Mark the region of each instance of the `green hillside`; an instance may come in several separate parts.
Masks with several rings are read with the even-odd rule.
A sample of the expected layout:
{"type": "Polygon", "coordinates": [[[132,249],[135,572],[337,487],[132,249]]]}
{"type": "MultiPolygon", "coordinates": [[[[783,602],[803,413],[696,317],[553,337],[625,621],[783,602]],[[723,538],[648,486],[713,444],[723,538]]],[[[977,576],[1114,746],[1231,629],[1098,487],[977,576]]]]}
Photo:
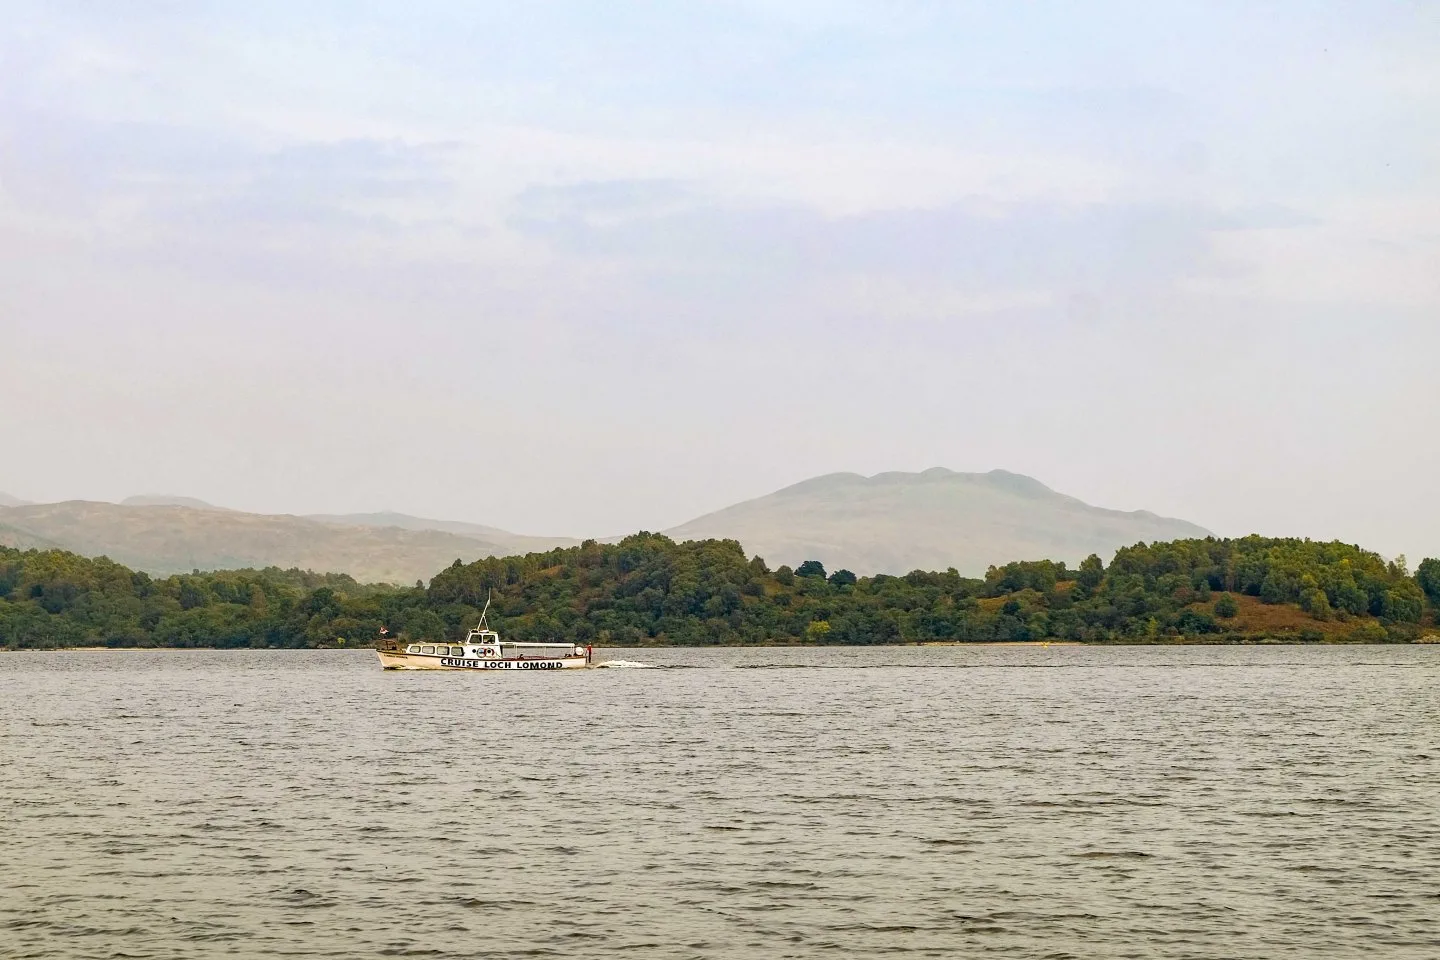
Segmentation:
{"type": "Polygon", "coordinates": [[[0,549],[0,646],[18,648],[82,646],[294,647],[369,644],[383,627],[409,637],[460,637],[493,592],[493,620],[503,634],[519,639],[553,638],[613,645],[820,643],[831,644],[1060,640],[1092,642],[1412,641],[1432,630],[1440,590],[1440,561],[1426,560],[1413,577],[1400,565],[1348,544],[1259,538],[1188,540],[1122,548],[1107,567],[1094,555],[1075,568],[1044,560],[991,568],[983,578],[965,578],[951,571],[859,578],[844,569],[828,574],[816,561],[773,570],[732,541],[675,542],[662,535],[641,533],[620,541],[453,565],[437,574],[426,589],[364,586],[347,576],[268,569],[151,578],[116,563],[60,551],[0,549]]]}

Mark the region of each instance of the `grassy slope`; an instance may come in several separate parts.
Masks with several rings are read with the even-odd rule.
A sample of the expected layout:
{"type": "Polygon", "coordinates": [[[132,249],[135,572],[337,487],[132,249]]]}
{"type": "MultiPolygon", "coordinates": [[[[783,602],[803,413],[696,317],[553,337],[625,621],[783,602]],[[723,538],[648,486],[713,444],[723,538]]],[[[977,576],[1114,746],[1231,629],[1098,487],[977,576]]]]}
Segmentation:
{"type": "Polygon", "coordinates": [[[1215,600],[1228,595],[1237,603],[1238,613],[1234,618],[1217,620],[1227,633],[1284,640],[1288,638],[1299,640],[1304,632],[1320,632],[1326,641],[1344,641],[1360,624],[1380,622],[1371,616],[1349,616],[1343,620],[1336,616],[1320,621],[1293,604],[1265,604],[1257,598],[1242,594],[1215,592],[1211,602],[1192,604],[1190,608],[1205,612],[1212,612],[1215,600]]]}
{"type": "Polygon", "coordinates": [[[50,540],[4,522],[0,522],[0,546],[26,550],[32,549],[43,550],[62,549],[59,545],[50,540]]]}

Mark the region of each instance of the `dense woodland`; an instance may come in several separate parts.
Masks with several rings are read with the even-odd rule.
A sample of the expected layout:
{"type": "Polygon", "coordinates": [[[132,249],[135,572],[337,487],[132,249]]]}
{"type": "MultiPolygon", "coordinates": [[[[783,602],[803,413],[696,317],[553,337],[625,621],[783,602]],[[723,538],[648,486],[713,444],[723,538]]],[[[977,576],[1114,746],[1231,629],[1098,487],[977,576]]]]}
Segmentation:
{"type": "Polygon", "coordinates": [[[609,546],[587,541],[582,546],[452,566],[413,588],[360,584],[348,576],[273,569],[228,571],[153,578],[102,558],[88,559],[68,552],[0,549],[0,648],[97,646],[282,648],[371,645],[383,628],[407,638],[459,638],[493,594],[491,621],[507,638],[571,640],[605,646],[751,644],[884,644],[949,641],[1236,642],[1265,640],[1407,642],[1433,632],[1440,595],[1440,560],[1425,560],[1412,576],[1404,564],[1347,544],[1264,538],[1186,540],[1121,548],[1107,566],[1093,555],[1074,569],[1049,561],[1011,563],[970,579],[951,571],[859,578],[844,569],[828,573],[815,561],[773,570],[732,541],[674,542],[662,535],[641,533],[609,546]]]}

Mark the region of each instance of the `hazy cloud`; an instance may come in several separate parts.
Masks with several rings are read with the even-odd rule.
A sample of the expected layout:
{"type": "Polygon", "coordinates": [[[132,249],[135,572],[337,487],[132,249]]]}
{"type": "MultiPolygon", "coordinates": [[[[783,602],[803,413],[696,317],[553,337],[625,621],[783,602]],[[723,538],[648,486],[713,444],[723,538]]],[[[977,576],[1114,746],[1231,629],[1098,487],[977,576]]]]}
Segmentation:
{"type": "Polygon", "coordinates": [[[0,490],[33,499],[171,490],[243,508],[304,511],[399,509],[566,535],[661,527],[812,474],[838,470],[1011,468],[1098,503],[1186,517],[1218,531],[1332,534],[1411,554],[1440,553],[1440,518],[1426,520],[1440,414],[1429,357],[1440,351],[1440,40],[1423,5],[1265,5],[823,3],[728,0],[704,5],[500,3],[105,5],[19,1],[0,36],[0,403],[30,415],[5,419],[0,490]]]}
{"type": "Polygon", "coordinates": [[[737,285],[754,284],[757,292],[768,295],[777,283],[832,287],[859,276],[883,283],[887,277],[925,284],[935,291],[1062,298],[1092,294],[1152,294],[1184,280],[1233,274],[1239,267],[1217,255],[1213,238],[1217,233],[1314,225],[1315,218],[1274,204],[1230,211],[1154,203],[1064,205],[1044,202],[1004,203],[976,200],[927,209],[895,209],[837,217],[797,204],[778,206],[719,202],[696,189],[671,181],[625,181],[530,188],[518,197],[508,225],[569,257],[623,262],[639,273],[687,278],[697,287],[717,285],[733,296],[737,285]]]}

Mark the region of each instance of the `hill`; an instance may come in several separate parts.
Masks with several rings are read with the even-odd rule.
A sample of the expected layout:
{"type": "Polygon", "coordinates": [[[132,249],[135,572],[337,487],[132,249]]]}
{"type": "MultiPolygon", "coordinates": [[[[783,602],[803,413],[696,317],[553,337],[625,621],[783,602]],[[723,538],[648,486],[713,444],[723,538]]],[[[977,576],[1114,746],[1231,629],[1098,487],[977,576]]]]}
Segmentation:
{"type": "Polygon", "coordinates": [[[344,573],[363,581],[409,583],[426,578],[457,559],[467,561],[508,551],[504,547],[481,539],[432,530],[406,530],[393,527],[343,526],[292,516],[251,514],[214,508],[166,505],[142,506],[80,501],[0,508],[0,545],[19,547],[59,546],[83,555],[103,556],[153,575],[236,568],[288,567],[344,573]]]}
{"type": "Polygon", "coordinates": [[[1074,564],[1091,553],[1107,555],[1128,544],[1207,536],[1208,532],[1194,524],[1141,511],[1127,512],[1098,508],[1054,491],[1035,479],[1001,470],[978,474],[935,468],[919,473],[885,472],[869,478],[848,472],[821,476],[699,518],[664,532],[676,540],[723,538],[739,540],[750,553],[793,565],[809,558],[862,574],[953,568],[965,575],[982,575],[988,566],[1016,558],[1049,558],[1074,564]]]}
{"type": "Polygon", "coordinates": [[[222,511],[231,512],[228,508],[217,506],[196,498],[165,494],[135,495],[120,502],[121,506],[180,506],[203,510],[222,511]]]}
{"type": "MultiPolygon", "coordinates": [[[[1123,545],[1206,535],[1201,527],[1141,511],[1130,513],[1101,509],[1063,495],[1030,478],[1003,471],[969,475],[936,468],[919,474],[885,473],[869,478],[846,473],[818,477],[666,530],[676,540],[734,539],[748,552],[793,565],[809,559],[864,574],[952,568],[965,575],[980,575],[992,564],[1018,557],[1048,557],[1074,564],[1091,553],[1107,555],[1123,545]]],[[[290,566],[345,573],[363,580],[409,583],[426,578],[453,560],[543,552],[579,544],[575,539],[519,535],[491,526],[387,512],[298,516],[250,514],[177,495],[155,494],[129,498],[119,505],[84,501],[0,507],[0,544],[31,547],[57,546],[88,555],[106,555],[156,576],[199,569],[290,566]]]]}
{"type": "Polygon", "coordinates": [[[59,544],[0,521],[0,546],[5,546],[22,549],[36,549],[41,550],[62,549],[59,544]]]}
{"type": "Polygon", "coordinates": [[[1017,562],[990,569],[984,579],[935,572],[861,578],[840,570],[828,576],[816,562],[773,570],[732,541],[675,541],[644,532],[621,540],[451,566],[435,574],[427,588],[363,587],[348,577],[275,570],[243,570],[153,579],[107,559],[91,560],[67,552],[0,550],[0,648],[92,645],[293,647],[369,643],[384,625],[404,638],[459,638],[493,594],[492,621],[504,635],[517,639],[560,639],[609,645],[817,643],[829,644],[1061,640],[1123,643],[1298,641],[1402,642],[1423,638],[1433,627],[1440,590],[1440,561],[1426,560],[1413,578],[1403,567],[1352,545],[1262,538],[1188,540],[1121,549],[1108,566],[1092,556],[1075,569],[1049,561],[1017,562]]]}
{"type": "Polygon", "coordinates": [[[25,501],[0,491],[0,507],[18,506],[27,505],[31,501],[25,501]]]}
{"type": "Polygon", "coordinates": [[[428,530],[446,532],[492,544],[503,554],[521,554],[579,545],[580,540],[571,538],[547,537],[516,534],[495,527],[458,521],[451,521],[422,518],[394,512],[336,514],[307,514],[306,519],[341,526],[390,527],[415,531],[428,530]]]}

